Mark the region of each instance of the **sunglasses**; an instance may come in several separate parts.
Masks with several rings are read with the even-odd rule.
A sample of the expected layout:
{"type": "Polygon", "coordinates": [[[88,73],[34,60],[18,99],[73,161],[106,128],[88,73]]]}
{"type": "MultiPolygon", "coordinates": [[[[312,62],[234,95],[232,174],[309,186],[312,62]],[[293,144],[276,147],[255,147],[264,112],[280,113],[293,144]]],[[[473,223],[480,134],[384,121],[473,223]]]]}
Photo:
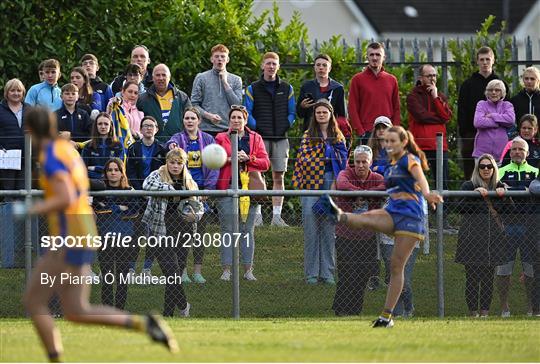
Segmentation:
{"type": "Polygon", "coordinates": [[[479,164],[479,169],[486,169],[490,170],[494,168],[493,165],[489,164],[479,164]]]}
{"type": "Polygon", "coordinates": [[[231,105],[231,110],[240,110],[245,111],[247,110],[245,106],[241,105],[231,105]]]}

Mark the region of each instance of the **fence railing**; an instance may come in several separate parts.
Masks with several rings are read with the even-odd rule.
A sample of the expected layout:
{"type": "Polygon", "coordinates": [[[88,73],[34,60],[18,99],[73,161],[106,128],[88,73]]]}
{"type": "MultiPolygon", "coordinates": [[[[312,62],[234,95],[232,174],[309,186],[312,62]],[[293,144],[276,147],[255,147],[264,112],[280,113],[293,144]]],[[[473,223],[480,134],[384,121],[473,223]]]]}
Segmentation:
{"type": "MultiPolygon", "coordinates": [[[[426,40],[413,39],[409,46],[404,39],[394,40],[387,39],[382,42],[385,44],[386,56],[385,64],[389,66],[413,66],[414,70],[414,80],[418,75],[418,66],[427,63],[437,67],[441,67],[441,75],[442,91],[448,95],[449,67],[456,67],[460,70],[463,63],[451,60],[452,56],[449,52],[447,40],[444,36],[438,41],[433,41],[431,37],[426,40]],[[411,47],[414,61],[406,61],[406,50],[411,47]],[[435,54],[439,47],[436,46],[440,46],[440,61],[435,61],[435,54]],[[427,58],[426,62],[421,61],[421,54],[425,54],[427,58]],[[398,57],[393,56],[397,52],[398,57]]],[[[533,59],[533,41],[529,35],[523,41],[524,50],[525,55],[519,55],[520,44],[514,35],[511,45],[511,60],[506,63],[512,65],[512,80],[511,89],[515,92],[519,87],[519,66],[530,66],[540,64],[540,59],[533,59]]],[[[310,68],[314,65],[307,63],[309,51],[305,43],[302,40],[299,45],[300,50],[299,63],[285,63],[280,66],[285,69],[291,69],[300,68],[305,69],[310,68]]],[[[356,58],[356,62],[349,64],[360,68],[367,65],[364,58],[361,39],[357,38],[354,46],[348,44],[344,39],[342,43],[344,51],[352,47],[355,49],[356,58]]],[[[320,46],[319,41],[315,40],[312,49],[314,58],[320,51],[320,46]]],[[[497,43],[496,53],[499,54],[504,54],[505,45],[503,41],[497,43]]],[[[475,50],[472,50],[469,58],[471,63],[474,63],[476,58],[475,50]]],[[[457,38],[458,48],[463,40],[457,38]]],[[[537,45],[540,50],[540,38],[537,45]]],[[[471,44],[474,39],[471,37],[471,44]]]]}
{"type": "MultiPolygon", "coordinates": [[[[135,191],[104,191],[91,193],[93,199],[106,198],[109,203],[123,204],[132,213],[128,219],[119,212],[127,209],[96,212],[99,235],[113,239],[121,234],[132,236],[135,245],[98,249],[98,261],[92,266],[96,276],[92,301],[112,304],[138,312],[153,308],[171,309],[170,298],[163,294],[166,278],[176,273],[182,275],[183,300],[187,299],[192,305],[192,315],[196,317],[267,317],[279,316],[296,317],[358,314],[376,314],[382,305],[387,280],[381,276],[379,259],[384,262],[387,274],[392,239],[364,231],[345,231],[331,224],[324,217],[312,215],[311,206],[322,193],[329,193],[354,208],[359,197],[382,207],[386,192],[317,190],[255,191],[241,190],[233,182],[233,188],[222,191],[185,191],[163,192],[135,191]],[[148,201],[140,197],[176,197],[180,199],[195,195],[209,197],[205,215],[196,227],[183,222],[181,214],[164,222],[172,229],[172,246],[160,246],[160,236],[153,236],[141,221],[148,201]],[[283,216],[289,226],[277,227],[269,224],[272,213],[271,199],[260,202],[261,208],[251,202],[248,210],[242,211],[243,196],[284,196],[288,199],[300,199],[301,212],[283,216]],[[193,275],[188,257],[190,247],[193,252],[194,270],[206,278],[205,283],[193,275]],[[224,272],[227,266],[232,268],[228,277],[224,272]],[[182,271],[189,266],[187,276],[182,271]]],[[[497,219],[485,201],[474,191],[440,191],[446,201],[438,206],[437,217],[430,212],[425,237],[438,243],[435,252],[425,248],[425,255],[415,253],[407,272],[409,290],[402,298],[401,315],[452,316],[483,310],[499,301],[492,296],[494,279],[502,281],[513,274],[509,263],[516,261],[515,253],[519,250],[526,282],[530,277],[532,266],[537,261],[535,245],[538,241],[540,205],[527,191],[508,191],[503,199],[496,198],[494,191],[488,194],[501,220],[497,219]],[[446,222],[459,233],[443,226],[443,208],[446,222]]],[[[2,207],[2,259],[7,254],[15,255],[13,267],[26,268],[27,276],[48,234],[44,217],[26,217],[24,230],[9,212],[7,201],[2,207]],[[19,241],[25,242],[21,250],[19,241]]],[[[0,310],[0,318],[25,315],[19,302],[26,282],[22,269],[0,269],[0,283],[7,296],[0,310]]],[[[514,313],[527,313],[527,301],[518,289],[514,289],[507,295],[514,313]]],[[[43,192],[31,189],[28,182],[26,191],[0,191],[0,197],[25,198],[28,203],[43,192]]],[[[28,170],[27,182],[32,178],[28,170]]],[[[442,180],[436,185],[441,190],[442,180]]],[[[51,304],[52,311],[59,309],[51,304]]]]}

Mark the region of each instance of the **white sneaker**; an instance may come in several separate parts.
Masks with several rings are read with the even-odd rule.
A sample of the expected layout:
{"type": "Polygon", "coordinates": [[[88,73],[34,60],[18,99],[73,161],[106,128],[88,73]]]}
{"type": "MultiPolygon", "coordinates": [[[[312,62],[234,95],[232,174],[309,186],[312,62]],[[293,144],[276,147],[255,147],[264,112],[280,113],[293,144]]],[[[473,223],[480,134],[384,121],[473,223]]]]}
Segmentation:
{"type": "Polygon", "coordinates": [[[186,308],[182,310],[179,311],[181,317],[186,317],[186,318],[190,316],[190,308],[191,306],[189,302],[187,302],[186,308]]]}
{"type": "Polygon", "coordinates": [[[142,270],[141,275],[145,277],[152,277],[151,269],[147,268],[146,268],[142,270]]]}
{"type": "Polygon", "coordinates": [[[224,281],[230,281],[231,277],[231,272],[229,271],[223,271],[222,275],[221,275],[220,279],[224,281]]]}
{"type": "Polygon", "coordinates": [[[248,280],[249,281],[255,281],[257,280],[255,276],[253,275],[253,271],[254,270],[250,269],[248,271],[244,273],[244,279],[248,280]]]}
{"type": "Polygon", "coordinates": [[[501,312],[501,317],[504,318],[509,318],[511,315],[510,311],[508,310],[504,311],[501,312]]]}
{"type": "Polygon", "coordinates": [[[284,227],[288,227],[289,225],[282,219],[281,215],[273,215],[273,217],[271,223],[272,226],[284,227]]]}

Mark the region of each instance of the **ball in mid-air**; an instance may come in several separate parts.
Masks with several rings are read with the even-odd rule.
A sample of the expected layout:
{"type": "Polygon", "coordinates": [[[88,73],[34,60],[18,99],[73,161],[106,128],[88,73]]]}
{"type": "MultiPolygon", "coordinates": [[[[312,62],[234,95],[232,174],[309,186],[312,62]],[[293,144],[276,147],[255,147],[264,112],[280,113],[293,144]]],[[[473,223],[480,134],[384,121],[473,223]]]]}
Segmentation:
{"type": "Polygon", "coordinates": [[[207,168],[215,170],[216,169],[220,169],[225,164],[227,159],[227,155],[225,149],[221,146],[217,144],[210,144],[203,149],[201,154],[202,158],[202,162],[207,168]]]}

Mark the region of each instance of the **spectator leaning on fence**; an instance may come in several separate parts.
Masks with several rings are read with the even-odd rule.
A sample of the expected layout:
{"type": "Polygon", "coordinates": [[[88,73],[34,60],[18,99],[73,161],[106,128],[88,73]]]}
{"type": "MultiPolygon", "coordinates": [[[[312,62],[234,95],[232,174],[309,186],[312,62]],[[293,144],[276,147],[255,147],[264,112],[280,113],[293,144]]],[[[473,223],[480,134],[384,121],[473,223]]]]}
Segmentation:
{"type": "Polygon", "coordinates": [[[228,130],[229,126],[228,115],[231,105],[242,104],[242,81],[240,77],[227,71],[226,66],[230,61],[228,48],[222,44],[218,44],[211,48],[211,57],[212,69],[196,75],[193,84],[191,99],[193,105],[198,108],[202,116],[201,130],[212,135],[214,137],[219,133],[228,130]]]}
{"type": "Polygon", "coordinates": [[[505,195],[505,185],[499,181],[497,164],[494,158],[488,154],[483,154],[476,160],[474,169],[470,180],[463,183],[461,187],[462,191],[477,191],[481,195],[477,197],[464,197],[458,202],[456,207],[462,218],[458,236],[455,260],[458,264],[463,264],[465,269],[465,300],[471,317],[487,317],[489,312],[493,294],[494,277],[495,267],[504,262],[505,245],[507,241],[505,237],[503,215],[505,205],[510,201],[502,201],[500,197],[505,195]],[[488,191],[496,191],[499,198],[487,197],[488,191]]]}
{"type": "MultiPolygon", "coordinates": [[[[502,317],[510,317],[508,296],[514,264],[519,250],[523,269],[525,288],[527,294],[528,312],[532,312],[531,301],[533,277],[533,264],[535,257],[534,251],[537,237],[535,214],[535,207],[531,197],[513,197],[514,204],[506,213],[507,226],[506,231],[509,241],[505,264],[498,266],[497,270],[502,317]]],[[[500,168],[501,181],[507,185],[509,190],[528,190],[529,184],[539,175],[539,169],[527,164],[528,148],[527,142],[520,137],[515,137],[510,150],[511,163],[500,168]]]]}
{"type": "Polygon", "coordinates": [[[372,150],[373,154],[372,161],[371,170],[380,174],[383,175],[389,163],[389,160],[385,145],[384,137],[386,130],[392,127],[392,121],[388,117],[384,116],[380,116],[375,119],[373,127],[373,132],[369,138],[367,144],[372,150]]]}
{"type": "MultiPolygon", "coordinates": [[[[540,168],[540,142],[538,138],[538,120],[534,114],[525,114],[520,119],[518,130],[519,132],[519,136],[527,142],[529,149],[529,154],[526,161],[533,167],[540,168]]],[[[506,165],[511,162],[510,155],[510,150],[512,145],[512,141],[509,141],[502,153],[500,159],[500,165],[506,165]]]]}
{"type": "Polygon", "coordinates": [[[525,114],[534,114],[538,120],[540,117],[540,70],[536,67],[532,66],[526,68],[523,72],[522,79],[523,89],[509,100],[513,104],[516,116],[516,120],[520,120],[525,114]]]}
{"type": "MultiPolygon", "coordinates": [[[[363,307],[364,293],[370,277],[379,275],[379,266],[377,258],[377,245],[375,233],[369,230],[352,229],[342,224],[336,224],[336,247],[338,280],[332,308],[337,316],[354,315],[360,314],[363,307]]],[[[353,153],[354,166],[348,166],[339,173],[336,182],[336,190],[352,191],[385,190],[384,177],[377,173],[369,171],[372,158],[372,150],[367,146],[358,146],[353,153]]],[[[342,197],[336,199],[336,203],[343,211],[360,213],[370,209],[377,209],[380,205],[377,199],[362,197],[342,197]]]]}
{"type": "MultiPolygon", "coordinates": [[[[103,246],[98,252],[98,257],[101,274],[101,300],[103,304],[113,306],[124,310],[127,296],[130,263],[136,259],[138,252],[138,244],[133,244],[128,247],[118,246],[103,246]],[[111,277],[105,276],[112,273],[111,277]],[[114,293],[114,286],[117,286],[114,293]]],[[[112,196],[94,196],[92,204],[96,217],[98,231],[104,242],[107,233],[117,233],[124,237],[134,237],[134,220],[138,217],[139,207],[135,198],[112,196]]],[[[119,191],[132,190],[127,178],[122,160],[113,157],[104,164],[103,190],[119,191]]]]}
{"type": "Polygon", "coordinates": [[[368,45],[367,50],[367,59],[368,65],[362,72],[358,73],[352,78],[349,93],[348,111],[351,125],[356,135],[359,137],[362,144],[366,143],[371,135],[375,118],[379,116],[385,116],[392,120],[395,126],[401,123],[400,112],[399,90],[396,77],[385,71],[383,65],[385,58],[385,52],[384,45],[380,43],[375,42],[368,45]]]}
{"type": "Polygon", "coordinates": [[[83,142],[89,139],[91,136],[92,123],[88,114],[86,111],[78,106],[79,94],[79,88],[70,82],[61,88],[62,107],[56,111],[58,129],[60,136],[69,141],[70,140],[75,143],[83,142]]]}
{"type": "MultiPolygon", "coordinates": [[[[336,177],[347,165],[347,150],[344,137],[337,124],[334,114],[332,105],[325,98],[316,102],[313,107],[313,116],[310,124],[302,139],[296,158],[292,179],[292,184],[295,189],[320,190],[328,190],[333,187],[336,177]]],[[[335,284],[334,274],[335,268],[335,224],[329,217],[315,215],[312,210],[313,205],[317,202],[319,196],[301,196],[302,212],[302,221],[304,229],[304,270],[306,282],[310,284],[316,284],[320,281],[330,284],[335,284]]]]}
{"type": "Polygon", "coordinates": [[[0,178],[0,189],[5,190],[9,190],[24,189],[24,123],[25,115],[30,106],[24,102],[25,92],[25,88],[22,82],[18,79],[14,78],[9,80],[4,87],[4,98],[0,104],[0,149],[7,150],[21,150],[21,165],[19,169],[3,169],[0,178]]]}
{"type": "Polygon", "coordinates": [[[86,54],[81,57],[80,64],[85,69],[89,76],[91,85],[94,91],[98,93],[100,98],[100,102],[98,106],[99,111],[103,112],[105,111],[109,101],[113,96],[113,94],[110,86],[101,79],[97,74],[100,68],[98,60],[96,56],[92,54],[86,54]]]}
{"type": "Polygon", "coordinates": [[[314,60],[315,79],[306,81],[302,84],[296,105],[297,115],[303,119],[303,131],[307,130],[310,124],[313,114],[313,106],[317,100],[322,98],[326,99],[332,104],[337,122],[340,129],[346,138],[350,138],[352,132],[351,127],[347,119],[344,88],[342,84],[334,80],[329,77],[332,67],[332,60],[328,54],[319,54],[314,60]]]}
{"type": "MultiPolygon", "coordinates": [[[[183,120],[184,131],[176,134],[166,143],[166,147],[171,150],[177,148],[183,149],[187,154],[187,166],[190,173],[198,186],[199,190],[215,190],[219,174],[219,170],[211,170],[202,164],[201,152],[207,145],[215,143],[214,138],[209,134],[204,132],[199,129],[202,120],[198,109],[194,107],[190,107],[185,110],[183,120]]],[[[198,246],[193,246],[194,268],[193,281],[196,283],[205,283],[206,281],[202,274],[202,267],[205,247],[203,243],[198,246]]],[[[197,232],[202,237],[204,236],[209,215],[205,214],[197,225],[197,232]]],[[[186,267],[183,273],[182,280],[186,283],[190,283],[191,279],[189,278],[186,267]]],[[[204,201],[205,210],[209,209],[205,196],[200,198],[204,201]]]]}
{"type": "MultiPolygon", "coordinates": [[[[220,145],[227,151],[227,162],[220,170],[216,189],[223,190],[230,188],[232,176],[232,168],[231,161],[232,151],[230,138],[232,130],[238,132],[238,159],[239,171],[256,172],[263,172],[269,169],[270,163],[262,137],[257,133],[246,127],[248,116],[246,108],[240,105],[233,105],[228,116],[230,122],[229,131],[220,133],[216,137],[216,143],[220,145]]],[[[222,197],[217,199],[221,231],[221,261],[223,272],[220,279],[226,281],[230,281],[234,245],[236,240],[233,235],[233,219],[236,215],[232,208],[233,204],[232,197],[222,197]]],[[[241,255],[241,263],[244,267],[244,279],[252,281],[257,280],[253,274],[253,262],[255,245],[254,230],[256,207],[251,204],[245,222],[240,221],[239,228],[240,235],[239,244],[241,255]]]]}
{"type": "Polygon", "coordinates": [[[507,130],[515,126],[515,115],[513,105],[509,102],[504,100],[506,93],[504,83],[500,80],[492,80],[487,84],[485,92],[486,100],[479,101],[476,108],[474,118],[474,127],[477,129],[474,144],[473,157],[477,158],[483,154],[489,154],[493,156],[500,156],[508,141],[507,130]]]}
{"type": "MultiPolygon", "coordinates": [[[[165,289],[163,316],[172,317],[177,307],[181,317],[189,317],[190,305],[187,301],[183,285],[177,282],[181,278],[186,262],[188,249],[181,243],[175,245],[163,243],[164,241],[188,234],[192,237],[195,230],[195,223],[199,220],[202,213],[202,207],[197,197],[165,197],[151,196],[143,217],[143,222],[149,226],[150,237],[168,237],[156,246],[156,258],[165,277],[174,278],[174,280],[168,279],[165,289]]],[[[198,190],[197,185],[191,176],[187,168],[187,154],[181,149],[177,148],[168,152],[166,158],[166,164],[150,174],[143,183],[144,190],[151,191],[161,191],[198,190]]]]}
{"type": "Polygon", "coordinates": [[[158,64],[153,70],[153,83],[137,101],[137,109],[143,111],[144,115],[148,115],[153,117],[157,120],[159,129],[156,138],[162,142],[166,141],[174,134],[182,130],[182,118],[184,110],[191,105],[189,98],[186,93],[177,89],[171,81],[171,74],[169,68],[164,64],[158,64]]]}
{"type": "MultiPolygon", "coordinates": [[[[478,102],[485,99],[485,92],[487,84],[492,80],[501,78],[493,72],[493,67],[495,60],[494,53],[491,48],[485,46],[478,49],[476,56],[476,61],[480,70],[471,75],[468,79],[464,81],[459,90],[458,105],[458,130],[461,143],[461,151],[465,180],[469,180],[475,163],[472,157],[474,148],[474,139],[477,131],[474,122],[475,111],[478,102]]],[[[508,88],[505,83],[505,93],[508,93],[508,88]]]]}
{"type": "MultiPolygon", "coordinates": [[[[284,190],[284,174],[287,170],[289,151],[289,141],[286,133],[294,125],[296,112],[293,87],[277,75],[280,66],[278,53],[268,52],[263,55],[261,67],[263,72],[259,80],[247,87],[244,101],[249,115],[248,126],[261,135],[264,141],[265,147],[271,161],[272,171],[273,190],[284,190]]],[[[271,225],[282,226],[288,226],[281,216],[283,201],[283,196],[272,196],[273,212],[271,225]]]]}
{"type": "Polygon", "coordinates": [[[58,81],[61,76],[60,65],[59,61],[55,59],[48,59],[39,64],[42,68],[43,81],[41,83],[33,85],[28,91],[25,98],[25,102],[31,106],[37,106],[37,105],[46,107],[52,111],[55,111],[60,108],[62,104],[61,97],[61,91],[58,85],[58,81]]]}
{"type": "Polygon", "coordinates": [[[89,179],[103,179],[103,167],[110,158],[116,157],[124,160],[125,152],[123,146],[118,140],[113,124],[112,118],[109,114],[102,112],[96,118],[92,126],[92,130],[91,139],[87,142],[82,150],[81,155],[86,165],[89,179]]]}

